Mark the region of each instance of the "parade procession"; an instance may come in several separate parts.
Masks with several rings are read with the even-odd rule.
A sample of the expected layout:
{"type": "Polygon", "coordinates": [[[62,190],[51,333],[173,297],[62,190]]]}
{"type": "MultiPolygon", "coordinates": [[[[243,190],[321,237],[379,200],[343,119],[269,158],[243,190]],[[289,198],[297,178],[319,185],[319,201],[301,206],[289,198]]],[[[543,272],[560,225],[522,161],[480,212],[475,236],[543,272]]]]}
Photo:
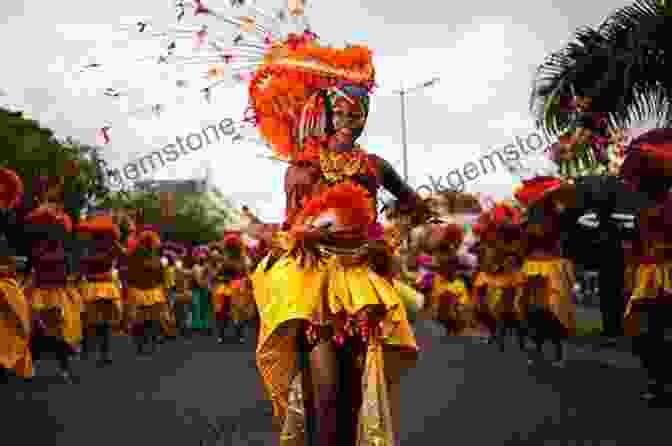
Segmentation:
{"type": "MultiPolygon", "coordinates": [[[[601,16],[599,25],[581,27],[561,49],[547,56],[534,75],[528,108],[537,129],[551,141],[532,161],[521,159],[506,165],[513,181],[488,193],[446,189],[422,194],[405,172],[360,141],[381,108],[374,108],[379,79],[373,49],[362,44],[330,45],[310,23],[307,1],[287,0],[278,12],[256,1],[176,2],[177,24],[161,28],[159,16],[128,28],[128,38],[170,41],[162,64],[199,67],[208,101],[216,107],[215,93],[243,84],[248,105],[240,121],[254,140],[220,149],[234,166],[248,146],[261,146],[283,170],[282,185],[270,177],[264,187],[282,196],[284,219],[265,221],[248,200],[225,210],[238,221],[209,226],[215,205],[188,200],[177,210],[175,194],[110,190],[97,157],[109,152],[112,123],[99,128],[103,149],[56,141],[49,132],[18,113],[2,109],[0,172],[0,406],[33,414],[32,404],[57,399],[99,411],[94,419],[131,445],[158,440],[182,421],[151,422],[151,408],[134,412],[147,435],[116,432],[128,427],[117,420],[170,387],[198,407],[198,398],[213,398],[209,405],[230,405],[238,392],[245,395],[240,411],[259,406],[262,421],[236,424],[241,439],[211,444],[275,444],[285,446],[394,446],[426,428],[455,444],[635,444],[634,440],[577,442],[591,437],[592,421],[584,426],[586,437],[561,443],[521,426],[550,405],[582,393],[596,418],[617,397],[622,411],[664,426],[651,409],[669,406],[672,379],[668,330],[672,327],[672,81],[669,72],[672,50],[672,3],[664,0],[639,0],[601,16]],[[433,425],[430,400],[436,397],[454,411],[433,425]],[[199,48],[195,56],[175,56],[182,44],[199,48]],[[632,366],[613,366],[612,353],[631,359],[632,366]],[[522,394],[547,394],[554,403],[538,403],[522,394]],[[586,385],[582,373],[616,384],[586,385]],[[509,420],[501,430],[486,427],[500,416],[509,420]],[[598,274],[596,291],[587,292],[590,272],[598,274]],[[139,400],[113,399],[131,389],[139,400]],[[271,432],[264,441],[250,439],[256,431],[271,432]],[[63,154],[39,155],[40,145],[63,154]],[[516,385],[529,382],[517,402],[516,385]],[[586,323],[588,313],[598,313],[595,324],[586,323]],[[193,377],[176,378],[191,366],[193,377]],[[587,294],[599,303],[590,307],[587,294]]],[[[85,432],[87,422],[79,415],[56,429],[85,432]]],[[[328,30],[337,42],[361,36],[341,26],[328,30]]],[[[610,427],[628,419],[609,415],[610,427]]]]}

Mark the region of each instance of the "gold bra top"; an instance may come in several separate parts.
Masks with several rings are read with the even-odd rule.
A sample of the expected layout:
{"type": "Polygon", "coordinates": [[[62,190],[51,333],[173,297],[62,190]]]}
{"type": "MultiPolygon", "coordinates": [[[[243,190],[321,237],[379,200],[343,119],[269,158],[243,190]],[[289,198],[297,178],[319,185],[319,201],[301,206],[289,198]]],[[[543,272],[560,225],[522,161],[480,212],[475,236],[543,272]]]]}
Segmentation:
{"type": "Polygon", "coordinates": [[[367,176],[373,174],[368,154],[356,146],[356,149],[350,152],[338,152],[327,150],[322,150],[320,154],[320,167],[323,179],[326,183],[331,184],[342,182],[358,176],[367,176]]]}

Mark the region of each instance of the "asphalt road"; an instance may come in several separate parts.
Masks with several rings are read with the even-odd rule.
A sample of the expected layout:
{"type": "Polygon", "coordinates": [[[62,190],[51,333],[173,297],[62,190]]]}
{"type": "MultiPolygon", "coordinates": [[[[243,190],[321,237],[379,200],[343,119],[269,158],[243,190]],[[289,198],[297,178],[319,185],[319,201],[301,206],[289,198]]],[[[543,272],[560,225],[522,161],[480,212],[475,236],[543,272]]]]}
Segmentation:
{"type": "MultiPolygon", "coordinates": [[[[55,367],[48,361],[41,366],[38,377],[31,383],[14,382],[0,389],[1,429],[8,444],[32,444],[46,446],[78,446],[159,445],[164,446],[275,445],[275,437],[271,431],[270,405],[264,399],[254,363],[254,347],[251,342],[246,345],[218,345],[213,338],[198,338],[188,341],[181,340],[166,344],[154,358],[136,358],[127,339],[117,338],[114,345],[116,363],[100,369],[93,362],[78,361],[74,365],[79,378],[71,385],[60,384],[54,377],[55,367]]],[[[402,394],[402,443],[406,445],[452,444],[457,446],[546,445],[606,446],[617,445],[658,445],[668,443],[671,409],[649,408],[637,398],[644,376],[641,370],[623,361],[610,365],[589,352],[570,351],[566,368],[528,367],[524,356],[513,348],[502,354],[492,346],[477,344],[467,339],[443,338],[441,329],[432,322],[418,323],[417,333],[422,352],[419,363],[404,379],[402,394]]]]}

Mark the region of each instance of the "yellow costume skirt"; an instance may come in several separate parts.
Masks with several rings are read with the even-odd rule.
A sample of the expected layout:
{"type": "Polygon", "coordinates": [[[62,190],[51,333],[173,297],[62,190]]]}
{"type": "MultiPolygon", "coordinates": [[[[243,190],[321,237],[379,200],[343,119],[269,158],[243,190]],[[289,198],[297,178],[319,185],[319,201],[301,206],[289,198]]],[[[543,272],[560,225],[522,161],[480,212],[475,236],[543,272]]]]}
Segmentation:
{"type": "Polygon", "coordinates": [[[14,369],[16,375],[27,379],[34,375],[34,371],[30,346],[31,314],[30,307],[22,290],[18,288],[16,280],[4,278],[0,280],[0,367],[7,369],[14,369]]]}
{"type": "Polygon", "coordinates": [[[127,313],[126,318],[128,322],[163,321],[166,319],[167,306],[168,302],[166,292],[162,286],[147,289],[129,288],[127,294],[127,300],[126,309],[127,313]]]}
{"type": "Polygon", "coordinates": [[[576,305],[573,300],[572,293],[575,280],[573,265],[570,260],[559,257],[550,256],[548,257],[533,257],[526,259],[522,269],[527,276],[532,276],[539,275],[545,278],[547,284],[540,298],[542,302],[532,302],[547,308],[559,321],[566,330],[569,336],[574,336],[576,332],[576,305]]]}
{"type": "Polygon", "coordinates": [[[100,282],[87,282],[80,286],[80,291],[84,304],[84,310],[82,315],[83,323],[85,328],[91,327],[102,322],[108,322],[117,327],[121,323],[122,317],[122,309],[121,294],[120,290],[114,282],[110,281],[102,281],[100,282]]]}
{"type": "Polygon", "coordinates": [[[432,287],[431,294],[431,306],[430,313],[434,319],[444,324],[448,330],[448,334],[457,335],[475,335],[479,333],[476,312],[476,306],[466,287],[464,280],[460,278],[450,281],[436,274],[432,287]]]}
{"type": "MultiPolygon", "coordinates": [[[[269,257],[261,262],[251,277],[261,325],[257,350],[257,364],[273,407],[277,426],[286,430],[293,417],[288,418],[290,387],[295,387],[298,374],[297,353],[297,338],[300,328],[300,321],[326,323],[337,314],[354,315],[365,308],[378,307],[387,310],[383,324],[389,328],[380,348],[391,355],[403,355],[407,360],[403,363],[409,368],[417,360],[417,344],[400,295],[393,282],[378,275],[366,265],[347,265],[340,257],[332,256],[323,265],[303,269],[296,258],[286,256],[279,259],[265,272],[269,257]]],[[[281,444],[293,444],[285,431],[281,444]]]]}
{"type": "Polygon", "coordinates": [[[237,291],[227,283],[223,283],[216,286],[212,298],[214,313],[219,316],[226,307],[228,303],[229,305],[232,294],[237,291]]]}
{"type": "Polygon", "coordinates": [[[505,318],[514,318],[518,320],[524,320],[524,313],[521,303],[527,281],[524,273],[519,271],[513,272],[491,274],[484,272],[479,272],[474,282],[473,288],[475,293],[472,299],[475,305],[479,307],[481,313],[486,314],[496,321],[505,318]],[[514,289],[514,295],[508,300],[505,295],[505,289],[514,289]],[[482,289],[485,289],[485,298],[482,302],[479,297],[482,289]]]}
{"type": "Polygon", "coordinates": [[[82,303],[82,297],[76,288],[72,287],[60,288],[30,288],[29,293],[32,304],[33,311],[39,314],[46,327],[46,335],[64,339],[70,346],[75,346],[81,341],[83,332],[81,313],[82,303]]]}
{"type": "Polygon", "coordinates": [[[626,336],[637,336],[640,332],[641,315],[638,309],[639,305],[654,301],[658,298],[661,290],[665,289],[672,290],[672,263],[658,264],[649,263],[651,264],[640,264],[637,269],[634,289],[626,307],[625,315],[624,328],[626,336]]]}

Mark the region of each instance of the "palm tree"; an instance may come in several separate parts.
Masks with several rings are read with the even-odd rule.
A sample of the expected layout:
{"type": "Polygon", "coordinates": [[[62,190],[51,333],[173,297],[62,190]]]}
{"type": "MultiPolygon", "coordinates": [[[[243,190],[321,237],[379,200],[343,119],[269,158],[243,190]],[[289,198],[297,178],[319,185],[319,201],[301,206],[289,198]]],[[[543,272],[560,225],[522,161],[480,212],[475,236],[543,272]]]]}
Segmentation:
{"type": "MultiPolygon", "coordinates": [[[[670,1],[652,0],[639,0],[615,11],[597,28],[585,27],[575,32],[575,40],[561,50],[550,55],[537,71],[531,97],[530,106],[539,127],[549,135],[561,135],[571,126],[577,115],[567,103],[567,98],[587,97],[592,99],[592,110],[603,111],[610,127],[629,128],[646,121],[667,129],[654,131],[657,137],[655,144],[672,140],[672,78],[668,74],[672,65],[672,41],[669,37],[669,31],[672,27],[672,5],[670,1]]],[[[577,179],[570,208],[566,215],[572,230],[576,230],[577,219],[591,210],[596,214],[598,236],[603,250],[610,244],[610,261],[600,263],[600,277],[611,277],[613,286],[601,287],[601,300],[619,298],[608,293],[622,293],[623,286],[612,279],[623,278],[623,262],[619,262],[624,235],[613,215],[620,214],[636,215],[641,208],[650,206],[664,196],[672,184],[672,176],[667,176],[669,161],[663,161],[659,156],[641,155],[642,142],[648,142],[654,133],[650,132],[630,143],[631,153],[627,155],[623,170],[638,181],[638,192],[631,192],[620,177],[590,175],[577,179]]]]}

